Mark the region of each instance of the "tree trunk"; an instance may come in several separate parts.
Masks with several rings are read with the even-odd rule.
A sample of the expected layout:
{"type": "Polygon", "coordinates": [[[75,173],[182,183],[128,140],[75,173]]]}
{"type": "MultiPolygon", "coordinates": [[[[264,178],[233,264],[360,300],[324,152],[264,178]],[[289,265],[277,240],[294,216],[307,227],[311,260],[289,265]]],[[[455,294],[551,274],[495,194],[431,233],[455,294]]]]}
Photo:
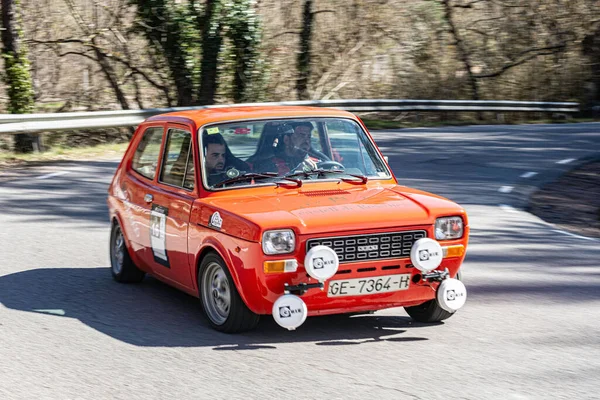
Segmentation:
{"type": "Polygon", "coordinates": [[[229,7],[225,19],[225,23],[227,27],[227,35],[233,48],[233,97],[235,103],[256,101],[260,94],[260,78],[259,76],[262,72],[259,67],[260,24],[259,20],[254,13],[254,0],[238,0],[235,4],[229,7]]]}
{"type": "MultiPolygon", "coordinates": [[[[31,112],[34,104],[34,97],[32,81],[29,69],[29,64],[25,54],[25,50],[21,43],[21,36],[19,24],[18,9],[18,1],[12,0],[2,0],[2,24],[3,22],[2,39],[3,47],[2,54],[4,59],[5,69],[4,79],[7,86],[7,92],[9,99],[8,111],[13,114],[19,114],[31,112]]],[[[15,145],[14,151],[23,153],[34,151],[34,143],[36,150],[39,150],[39,144],[37,141],[37,135],[20,134],[15,136],[15,145]]]]}
{"type": "Polygon", "coordinates": [[[99,49],[96,38],[93,38],[92,41],[94,52],[96,56],[98,62],[105,76],[114,92],[116,97],[120,104],[123,110],[129,110],[130,107],[124,93],[123,92],[120,87],[117,76],[112,65],[110,63],[105,54],[99,49]]]}
{"type": "Polygon", "coordinates": [[[472,100],[480,100],[477,81],[472,71],[472,67],[465,44],[457,30],[453,20],[453,10],[449,0],[443,0],[445,18],[450,28],[450,32],[453,36],[460,60],[463,64],[468,76],[472,100]]]}
{"type": "Polygon", "coordinates": [[[299,76],[296,82],[297,95],[299,100],[309,100],[308,85],[310,74],[311,50],[311,40],[313,20],[314,16],[311,10],[312,6],[312,0],[306,0],[304,5],[303,16],[303,24],[302,31],[300,35],[300,52],[298,53],[297,64],[298,72],[299,76]]]}
{"type": "Polygon", "coordinates": [[[207,0],[205,4],[205,9],[203,23],[201,27],[202,41],[202,53],[201,70],[200,85],[198,93],[198,103],[202,105],[209,105],[214,104],[217,87],[218,71],[218,58],[222,43],[221,31],[222,27],[218,13],[220,13],[219,0],[207,0]]]}
{"type": "Polygon", "coordinates": [[[588,57],[592,73],[591,80],[594,86],[593,99],[594,102],[600,102],[600,26],[595,32],[590,34],[585,37],[582,43],[582,49],[584,56],[588,57]]]}
{"type": "Polygon", "coordinates": [[[171,16],[167,9],[169,2],[162,0],[149,2],[145,0],[136,0],[132,1],[137,5],[137,12],[138,16],[143,22],[146,27],[145,34],[151,45],[157,48],[164,56],[167,63],[177,91],[177,106],[188,106],[193,104],[193,92],[192,73],[186,61],[184,47],[185,46],[181,24],[171,16]]]}

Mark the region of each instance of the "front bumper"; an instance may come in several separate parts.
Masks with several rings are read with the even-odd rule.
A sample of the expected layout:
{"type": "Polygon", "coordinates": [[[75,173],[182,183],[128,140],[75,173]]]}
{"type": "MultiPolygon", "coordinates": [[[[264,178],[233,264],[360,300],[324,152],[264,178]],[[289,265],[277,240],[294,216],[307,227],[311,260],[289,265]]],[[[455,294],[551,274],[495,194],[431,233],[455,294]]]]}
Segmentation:
{"type": "MultiPolygon", "coordinates": [[[[306,304],[309,316],[381,310],[386,308],[418,305],[435,298],[439,282],[432,282],[422,279],[422,272],[412,265],[410,258],[405,257],[396,259],[372,260],[367,259],[359,262],[340,263],[337,274],[325,282],[322,290],[314,288],[300,294],[306,304]],[[335,297],[328,296],[330,282],[336,280],[367,279],[396,274],[411,275],[408,289],[382,293],[335,297]]],[[[306,242],[314,237],[299,237],[296,253],[290,255],[274,256],[264,256],[258,246],[246,254],[244,262],[247,273],[249,264],[253,266],[252,270],[256,273],[255,280],[257,285],[241,283],[239,288],[249,308],[257,314],[271,314],[274,302],[284,294],[286,285],[293,286],[305,283],[314,284],[318,282],[307,274],[303,264],[306,253],[306,242]],[[295,259],[299,265],[295,272],[275,273],[265,273],[263,266],[264,260],[295,259]]],[[[437,270],[448,269],[451,278],[455,277],[464,259],[464,254],[462,256],[444,258],[437,270]]],[[[465,226],[465,234],[463,238],[442,243],[443,246],[462,245],[466,248],[469,228],[465,226]]],[[[426,230],[428,238],[434,236],[431,227],[410,228],[426,230]]]]}

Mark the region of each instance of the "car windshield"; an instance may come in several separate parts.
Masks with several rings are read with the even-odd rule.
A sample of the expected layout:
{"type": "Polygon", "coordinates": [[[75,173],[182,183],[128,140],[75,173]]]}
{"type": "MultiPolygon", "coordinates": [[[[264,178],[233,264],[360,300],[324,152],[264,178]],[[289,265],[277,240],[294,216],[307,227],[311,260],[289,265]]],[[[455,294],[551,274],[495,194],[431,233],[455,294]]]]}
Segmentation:
{"type": "Polygon", "coordinates": [[[334,179],[363,184],[370,179],[387,179],[391,177],[389,170],[365,132],[358,123],[350,119],[336,118],[301,118],[297,119],[286,119],[232,122],[208,125],[202,128],[200,134],[200,147],[203,151],[202,164],[203,177],[206,188],[215,190],[252,185],[276,185],[300,181],[296,186],[313,181],[328,179],[334,179]]]}

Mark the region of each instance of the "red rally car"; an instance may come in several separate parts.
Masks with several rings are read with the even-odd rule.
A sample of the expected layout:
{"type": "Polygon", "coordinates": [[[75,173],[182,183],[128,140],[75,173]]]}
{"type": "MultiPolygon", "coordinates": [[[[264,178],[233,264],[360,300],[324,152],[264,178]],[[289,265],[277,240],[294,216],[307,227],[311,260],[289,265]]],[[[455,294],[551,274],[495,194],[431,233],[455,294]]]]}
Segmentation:
{"type": "Polygon", "coordinates": [[[112,276],[119,282],[140,282],[146,273],[200,299],[209,324],[219,331],[238,332],[255,328],[261,315],[270,314],[283,328],[296,329],[311,315],[365,312],[400,306],[416,321],[433,322],[446,319],[465,304],[467,290],[457,276],[465,255],[469,230],[465,209],[442,197],[400,185],[361,120],[350,113],[334,109],[299,107],[227,107],[170,113],[148,118],[137,129],[110,186],[108,200],[111,221],[110,254],[112,276]]]}

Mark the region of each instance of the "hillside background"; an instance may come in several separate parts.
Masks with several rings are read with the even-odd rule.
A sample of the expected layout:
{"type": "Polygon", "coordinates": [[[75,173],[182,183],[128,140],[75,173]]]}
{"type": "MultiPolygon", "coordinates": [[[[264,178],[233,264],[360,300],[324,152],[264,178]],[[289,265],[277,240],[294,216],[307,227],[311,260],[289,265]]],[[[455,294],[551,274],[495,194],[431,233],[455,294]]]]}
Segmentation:
{"type": "MultiPolygon", "coordinates": [[[[32,112],[49,112],[146,108],[224,103],[308,99],[392,98],[421,99],[482,99],[580,102],[584,111],[600,105],[600,0],[257,0],[21,0],[16,2],[23,44],[29,61],[34,100],[32,112]]],[[[0,93],[0,112],[10,112],[6,78],[0,93]]]]}

